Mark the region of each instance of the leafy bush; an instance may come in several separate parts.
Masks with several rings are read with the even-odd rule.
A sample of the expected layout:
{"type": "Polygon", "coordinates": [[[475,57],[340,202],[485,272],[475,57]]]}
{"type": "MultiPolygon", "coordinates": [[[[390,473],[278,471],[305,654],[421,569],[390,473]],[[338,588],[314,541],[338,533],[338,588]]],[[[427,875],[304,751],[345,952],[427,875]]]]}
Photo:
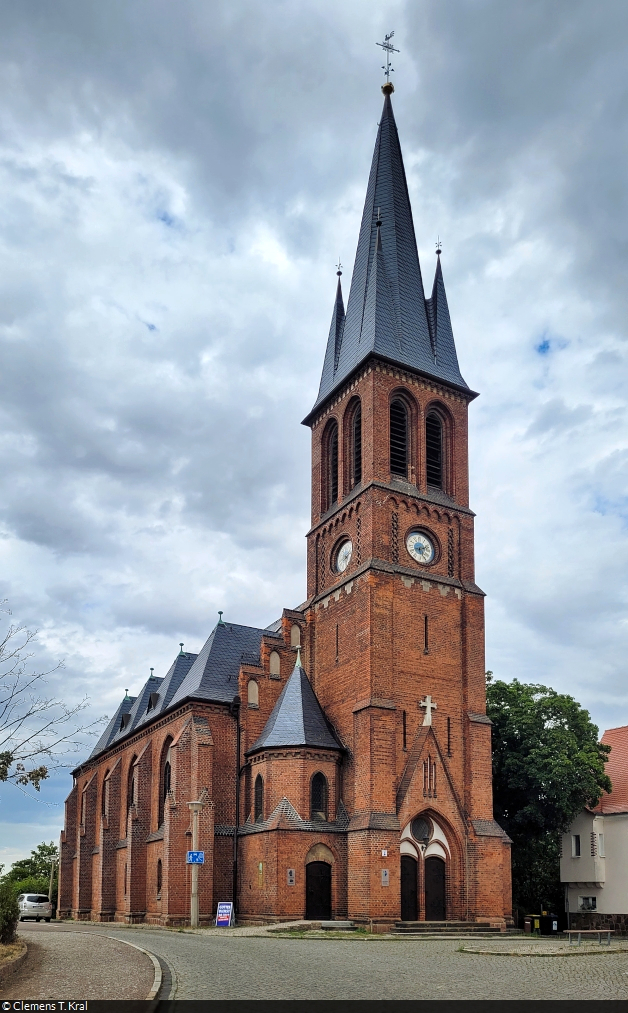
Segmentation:
{"type": "Polygon", "coordinates": [[[17,896],[14,886],[11,882],[5,880],[0,883],[0,944],[9,944],[14,942],[16,937],[16,931],[19,918],[19,908],[17,900],[17,896]]]}

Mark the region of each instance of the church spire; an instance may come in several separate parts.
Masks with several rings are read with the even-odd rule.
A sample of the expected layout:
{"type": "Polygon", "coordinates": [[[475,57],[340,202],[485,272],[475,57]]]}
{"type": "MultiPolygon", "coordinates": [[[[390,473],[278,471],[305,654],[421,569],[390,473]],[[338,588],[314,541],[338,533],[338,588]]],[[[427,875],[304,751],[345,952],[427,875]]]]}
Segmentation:
{"type": "Polygon", "coordinates": [[[389,82],[383,85],[384,104],[373,156],[346,314],[339,329],[335,310],[332,327],[336,326],[333,358],[330,353],[331,331],[317,400],[314,407],[318,407],[368,357],[375,355],[468,390],[454,356],[449,355],[442,363],[434,359],[433,338],[429,324],[407,184],[398,134],[391,101],[393,86],[389,82]],[[374,268],[380,276],[380,265],[387,280],[389,310],[378,312],[375,325],[366,309],[371,291],[370,276],[374,268]]]}

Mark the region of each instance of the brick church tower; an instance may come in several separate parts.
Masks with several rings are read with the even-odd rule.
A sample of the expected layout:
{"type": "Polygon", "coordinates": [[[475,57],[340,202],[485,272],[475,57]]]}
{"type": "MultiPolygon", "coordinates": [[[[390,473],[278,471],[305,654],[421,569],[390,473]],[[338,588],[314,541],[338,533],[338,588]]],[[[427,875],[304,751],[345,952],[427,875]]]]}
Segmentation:
{"type": "Polygon", "coordinates": [[[459,371],[439,255],[431,297],[425,299],[403,162],[391,102],[392,84],[386,86],[346,314],[339,280],[318,397],[305,422],[312,430],[312,524],[308,536],[308,599],[264,629],[218,621],[198,654],[180,651],[163,677],[151,675],[135,696],[125,695],[90,756],[74,772],[61,842],[59,917],[167,924],[212,923],[218,902],[233,900],[239,921],[348,918],[381,930],[400,920],[485,922],[504,929],[511,921],[509,838],[492,818],[491,729],[485,706],[483,592],[475,585],[473,515],[468,503],[467,406],[474,396],[459,371]],[[205,860],[194,880],[185,859],[197,835],[205,860]]]}
{"type": "Polygon", "coordinates": [[[474,529],[468,494],[467,407],[475,397],[460,374],[446,297],[439,252],[431,297],[425,300],[403,160],[391,102],[392,84],[384,84],[384,108],[375,146],[346,315],[339,281],[317,402],[304,421],[312,429],[312,525],[308,535],[308,592],[309,666],[314,692],[347,752],[342,765],[342,798],[350,817],[347,829],[347,911],[350,918],[376,920],[509,919],[511,902],[509,842],[492,813],[491,729],[485,706],[483,594],[474,581],[474,529]]]}

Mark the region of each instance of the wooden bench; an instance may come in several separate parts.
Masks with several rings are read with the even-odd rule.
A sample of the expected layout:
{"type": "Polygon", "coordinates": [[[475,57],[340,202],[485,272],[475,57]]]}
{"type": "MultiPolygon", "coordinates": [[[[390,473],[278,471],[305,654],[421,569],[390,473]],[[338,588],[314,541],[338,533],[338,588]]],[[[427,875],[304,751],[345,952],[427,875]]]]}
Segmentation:
{"type": "Polygon", "coordinates": [[[569,945],[572,945],[572,937],[577,936],[577,945],[580,946],[582,937],[597,936],[598,942],[602,946],[602,937],[606,936],[606,945],[610,945],[610,938],[615,930],[609,929],[576,929],[572,930],[566,930],[566,934],[569,939],[569,945]]]}

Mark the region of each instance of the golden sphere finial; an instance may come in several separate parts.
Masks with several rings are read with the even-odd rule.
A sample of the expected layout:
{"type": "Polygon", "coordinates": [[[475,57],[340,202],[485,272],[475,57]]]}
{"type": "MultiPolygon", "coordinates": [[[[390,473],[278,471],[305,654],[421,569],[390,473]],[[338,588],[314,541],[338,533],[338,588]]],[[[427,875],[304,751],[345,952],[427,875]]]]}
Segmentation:
{"type": "Polygon", "coordinates": [[[381,86],[382,92],[386,95],[391,95],[394,91],[394,84],[390,81],[388,81],[381,86]]]}

